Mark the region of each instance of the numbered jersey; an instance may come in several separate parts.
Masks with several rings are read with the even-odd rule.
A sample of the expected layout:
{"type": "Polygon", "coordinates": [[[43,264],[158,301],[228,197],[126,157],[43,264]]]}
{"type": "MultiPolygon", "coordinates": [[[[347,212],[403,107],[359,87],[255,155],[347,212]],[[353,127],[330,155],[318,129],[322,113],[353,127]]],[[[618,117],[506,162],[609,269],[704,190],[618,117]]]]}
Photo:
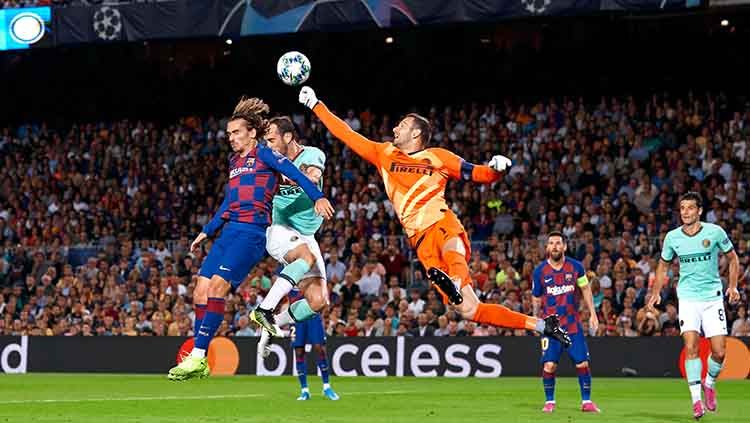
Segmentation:
{"type": "Polygon", "coordinates": [[[677,293],[680,300],[700,301],[711,301],[723,298],[722,293],[722,283],[719,275],[718,262],[718,255],[719,251],[726,253],[733,249],[732,243],[725,232],[720,226],[709,223],[701,222],[701,229],[694,235],[687,235],[680,227],[669,232],[665,237],[661,254],[662,261],[671,262],[677,255],[680,265],[677,293]]]}

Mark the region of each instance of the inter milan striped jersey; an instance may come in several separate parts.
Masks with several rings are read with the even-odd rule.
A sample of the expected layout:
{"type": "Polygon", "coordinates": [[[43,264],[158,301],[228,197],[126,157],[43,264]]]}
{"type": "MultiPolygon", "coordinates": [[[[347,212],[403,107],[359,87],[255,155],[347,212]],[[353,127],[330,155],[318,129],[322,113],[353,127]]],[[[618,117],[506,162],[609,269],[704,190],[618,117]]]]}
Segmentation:
{"type": "Polygon", "coordinates": [[[565,257],[561,269],[555,270],[546,260],[535,268],[532,278],[533,292],[534,297],[541,297],[545,316],[555,314],[559,316],[561,326],[570,334],[577,333],[582,330],[578,313],[579,306],[576,294],[576,285],[580,287],[588,285],[588,281],[582,264],[576,260],[565,257]]]}
{"type": "Polygon", "coordinates": [[[723,298],[723,287],[719,272],[719,251],[725,254],[733,249],[733,245],[726,233],[720,226],[702,221],[698,232],[691,236],[686,234],[681,227],[674,229],[667,234],[664,240],[661,255],[662,260],[669,263],[677,256],[680,264],[677,291],[678,299],[697,301],[713,301],[723,298]]]}
{"type": "MultiPolygon", "coordinates": [[[[273,200],[273,223],[289,226],[304,235],[314,235],[323,222],[323,218],[315,213],[313,208],[314,204],[299,186],[290,184],[288,180],[282,180],[279,191],[273,200]]],[[[324,171],[326,156],[320,149],[306,145],[292,162],[298,169],[305,169],[309,167],[316,167],[324,171]]],[[[324,178],[321,177],[317,185],[322,188],[324,178]]]]}
{"type": "Polygon", "coordinates": [[[203,231],[210,236],[217,231],[224,221],[247,223],[268,226],[271,222],[271,210],[273,198],[278,188],[281,174],[296,182],[314,202],[323,197],[322,192],[285,157],[275,152],[266,146],[260,144],[245,156],[234,154],[229,158],[229,180],[226,186],[224,200],[211,221],[204,227],[203,231]]]}

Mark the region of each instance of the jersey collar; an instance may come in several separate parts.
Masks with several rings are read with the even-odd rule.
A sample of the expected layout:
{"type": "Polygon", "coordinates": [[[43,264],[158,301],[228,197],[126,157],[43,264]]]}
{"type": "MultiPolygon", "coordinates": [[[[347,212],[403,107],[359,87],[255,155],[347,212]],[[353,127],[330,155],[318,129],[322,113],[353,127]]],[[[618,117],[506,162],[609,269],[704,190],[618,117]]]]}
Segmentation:
{"type": "Polygon", "coordinates": [[[697,235],[701,232],[704,227],[703,223],[701,223],[700,226],[699,230],[692,235],[689,235],[686,231],[685,233],[684,224],[681,228],[682,233],[686,236],[691,237],[693,237],[697,235]]]}
{"type": "Polygon", "coordinates": [[[548,265],[552,268],[553,271],[558,272],[563,270],[566,263],[566,259],[565,255],[563,255],[562,266],[561,265],[560,269],[555,269],[555,267],[550,263],[549,259],[546,260],[548,265]]]}
{"type": "Polygon", "coordinates": [[[305,146],[300,145],[300,149],[294,157],[289,159],[292,163],[293,162],[301,155],[305,148],[303,147],[305,146]]]}

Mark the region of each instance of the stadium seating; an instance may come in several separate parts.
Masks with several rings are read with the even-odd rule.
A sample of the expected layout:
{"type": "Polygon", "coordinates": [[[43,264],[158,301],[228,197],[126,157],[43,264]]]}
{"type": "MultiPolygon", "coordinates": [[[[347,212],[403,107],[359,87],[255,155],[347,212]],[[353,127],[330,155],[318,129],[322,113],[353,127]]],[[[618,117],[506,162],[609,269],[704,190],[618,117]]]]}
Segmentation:
{"type": "MultiPolygon", "coordinates": [[[[500,152],[512,158],[514,165],[502,183],[485,187],[457,181],[451,184],[445,196],[471,235],[473,251],[470,267],[480,299],[501,304],[531,314],[530,280],[532,268],[543,258],[543,234],[559,229],[569,237],[568,253],[589,268],[601,325],[595,336],[650,336],[678,334],[673,277],[663,294],[665,309],[657,316],[642,309],[665,232],[676,226],[675,196],[696,189],[704,195],[704,219],[725,226],[740,257],[742,306],[726,308],[733,334],[750,335],[747,313],[750,272],[748,185],[750,170],[750,106],[723,95],[674,93],[643,98],[607,97],[589,104],[574,98],[547,98],[534,104],[460,105],[423,110],[434,126],[433,145],[445,147],[477,164],[500,152]]],[[[191,331],[193,277],[206,253],[188,254],[188,245],[219,204],[228,152],[224,131],[226,120],[190,116],[165,127],[154,122],[125,120],[102,123],[70,123],[56,129],[43,124],[0,128],[0,243],[3,249],[0,258],[0,335],[188,335],[191,331]]],[[[327,329],[332,336],[380,335],[411,334],[422,314],[438,335],[527,335],[466,323],[444,307],[428,286],[385,197],[375,169],[352,154],[307,115],[294,116],[305,143],[323,148],[328,156],[324,187],[339,212],[334,220],[325,223],[318,236],[328,263],[333,305],[326,313],[327,329]],[[358,280],[379,281],[378,292],[358,292],[358,280]],[[342,264],[330,264],[332,253],[342,264]]],[[[230,300],[220,335],[252,334],[239,319],[258,304],[274,279],[275,264],[270,258],[257,267],[230,300]]],[[[373,140],[389,140],[396,117],[376,114],[365,108],[337,111],[351,125],[373,140]]]]}

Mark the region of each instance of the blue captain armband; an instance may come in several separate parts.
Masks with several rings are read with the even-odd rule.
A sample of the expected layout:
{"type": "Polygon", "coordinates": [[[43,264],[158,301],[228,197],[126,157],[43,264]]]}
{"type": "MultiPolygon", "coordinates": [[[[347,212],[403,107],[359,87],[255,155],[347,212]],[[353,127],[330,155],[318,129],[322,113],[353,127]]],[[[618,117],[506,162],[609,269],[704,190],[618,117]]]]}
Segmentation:
{"type": "Polygon", "coordinates": [[[475,165],[462,159],[461,164],[460,172],[461,176],[461,179],[468,181],[472,181],[473,170],[475,165]]]}

